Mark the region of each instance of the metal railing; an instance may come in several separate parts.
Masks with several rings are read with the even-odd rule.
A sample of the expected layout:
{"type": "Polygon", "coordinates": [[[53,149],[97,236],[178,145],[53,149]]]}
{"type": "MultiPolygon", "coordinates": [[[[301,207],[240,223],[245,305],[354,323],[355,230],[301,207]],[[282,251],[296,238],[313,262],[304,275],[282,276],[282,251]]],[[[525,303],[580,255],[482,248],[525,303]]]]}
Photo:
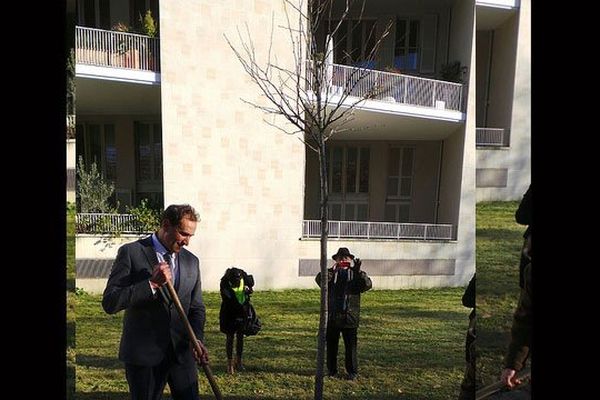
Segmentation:
{"type": "Polygon", "coordinates": [[[66,127],[67,139],[75,139],[76,135],[76,115],[72,114],[68,114],[66,117],[66,127]]]}
{"type": "Polygon", "coordinates": [[[394,103],[409,104],[409,105],[458,111],[463,111],[463,84],[393,73],[343,65],[333,64],[331,81],[333,86],[333,93],[337,90],[342,92],[347,91],[350,96],[361,97],[368,96],[372,99],[394,103]]]}
{"type": "Polygon", "coordinates": [[[75,39],[76,55],[76,62],[82,64],[139,70],[160,71],[160,58],[159,39],[149,37],[144,35],[113,31],[77,26],[75,39]]]}
{"type": "Polygon", "coordinates": [[[504,147],[508,145],[508,137],[507,133],[504,128],[476,128],[476,146],[504,147]]]}
{"type": "Polygon", "coordinates": [[[77,213],[75,223],[77,233],[100,234],[123,233],[149,233],[137,219],[134,215],[130,214],[91,213],[77,213]]]}
{"type": "MultiPolygon", "coordinates": [[[[348,238],[371,239],[397,239],[432,240],[452,240],[453,226],[450,224],[427,224],[405,223],[371,222],[345,221],[328,221],[329,233],[329,238],[348,238]]],[[[302,238],[309,238],[320,237],[321,233],[321,220],[303,220],[302,238]]]]}

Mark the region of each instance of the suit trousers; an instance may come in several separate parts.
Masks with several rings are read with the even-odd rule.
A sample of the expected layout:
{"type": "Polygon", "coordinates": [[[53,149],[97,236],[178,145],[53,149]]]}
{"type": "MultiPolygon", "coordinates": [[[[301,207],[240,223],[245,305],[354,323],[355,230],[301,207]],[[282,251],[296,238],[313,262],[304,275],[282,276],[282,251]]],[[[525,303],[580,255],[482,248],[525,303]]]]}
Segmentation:
{"type": "Polygon", "coordinates": [[[196,364],[192,361],[184,364],[177,363],[171,345],[168,354],[161,363],[155,366],[142,366],[125,363],[126,376],[129,386],[132,400],[160,400],[166,384],[168,383],[171,391],[171,395],[174,400],[199,400],[197,372],[196,364]]]}
{"type": "Polygon", "coordinates": [[[340,332],[342,334],[345,350],[345,369],[348,374],[358,374],[357,349],[357,328],[335,328],[330,320],[327,329],[326,337],[327,351],[327,363],[328,373],[332,375],[337,373],[337,358],[340,332]]]}

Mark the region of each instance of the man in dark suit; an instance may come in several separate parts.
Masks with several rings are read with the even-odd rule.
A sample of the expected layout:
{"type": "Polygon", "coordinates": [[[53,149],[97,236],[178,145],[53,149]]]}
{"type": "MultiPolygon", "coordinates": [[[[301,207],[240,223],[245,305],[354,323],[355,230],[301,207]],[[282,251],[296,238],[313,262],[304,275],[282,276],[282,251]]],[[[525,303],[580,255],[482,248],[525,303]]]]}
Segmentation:
{"type": "Polygon", "coordinates": [[[124,364],[132,400],[157,400],[161,398],[165,385],[169,385],[174,400],[199,400],[196,362],[208,362],[208,354],[202,342],[204,338],[205,308],[202,297],[199,259],[184,248],[194,234],[199,217],[193,207],[186,205],[171,205],[162,213],[160,229],[150,236],[124,245],[119,249],[103,295],[102,306],[109,315],[125,310],[119,356],[124,364]],[[179,316],[166,287],[167,280],[172,282],[203,352],[198,355],[189,342],[184,323],[179,316]]]}

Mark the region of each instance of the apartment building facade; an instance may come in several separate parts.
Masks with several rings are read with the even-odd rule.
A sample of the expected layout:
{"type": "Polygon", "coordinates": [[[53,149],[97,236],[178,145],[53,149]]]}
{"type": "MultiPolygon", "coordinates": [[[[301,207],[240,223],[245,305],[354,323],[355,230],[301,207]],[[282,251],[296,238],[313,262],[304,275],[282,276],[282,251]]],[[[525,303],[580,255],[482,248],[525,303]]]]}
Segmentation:
{"type": "MultiPolygon", "coordinates": [[[[269,26],[286,23],[281,0],[254,0],[242,8],[234,1],[87,0],[78,2],[78,21],[76,29],[77,153],[87,162],[96,161],[105,177],[115,183],[115,197],[123,211],[145,199],[158,206],[184,202],[194,205],[202,219],[189,249],[200,257],[204,289],[216,291],[224,269],[236,264],[253,273],[260,289],[313,288],[319,260],[319,177],[317,156],[301,142],[264,123],[262,114],[239,99],[261,102],[260,93],[247,76],[223,37],[237,38],[236,29],[248,24],[259,58],[266,55],[271,39],[269,26]],[[158,22],[158,37],[131,32],[148,9],[158,22]]],[[[352,123],[356,130],[334,136],[329,142],[330,228],[328,255],[343,245],[360,257],[376,288],[416,288],[465,285],[475,271],[476,146],[475,61],[475,3],[471,0],[417,0],[411,1],[369,0],[361,17],[354,13],[345,25],[347,35],[339,37],[347,51],[336,54],[333,61],[334,76],[357,66],[369,45],[369,31],[393,22],[376,60],[369,67],[393,88],[387,95],[360,103],[352,123]],[[441,71],[451,63],[459,65],[463,75],[451,82],[441,71]]],[[[126,234],[115,237],[81,231],[76,238],[77,286],[93,292],[102,291],[118,246],[139,236],[126,234]]],[[[293,62],[287,36],[276,33],[271,47],[283,64],[293,62]]]]}
{"type": "Polygon", "coordinates": [[[505,200],[520,200],[531,182],[531,33],[530,0],[476,0],[476,73],[477,169],[476,173],[477,201],[505,200]]]}

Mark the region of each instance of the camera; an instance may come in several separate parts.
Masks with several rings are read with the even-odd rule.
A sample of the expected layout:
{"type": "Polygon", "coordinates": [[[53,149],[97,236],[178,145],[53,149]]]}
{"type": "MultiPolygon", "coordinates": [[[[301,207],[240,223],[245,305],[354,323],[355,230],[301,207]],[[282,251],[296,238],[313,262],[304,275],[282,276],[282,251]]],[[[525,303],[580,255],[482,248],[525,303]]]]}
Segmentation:
{"type": "Polygon", "coordinates": [[[234,287],[238,287],[240,285],[241,277],[242,279],[242,274],[240,270],[238,269],[234,269],[231,273],[229,279],[229,281],[233,288],[234,287]]]}
{"type": "Polygon", "coordinates": [[[349,268],[350,266],[350,261],[339,261],[338,265],[343,268],[349,268]]]}

